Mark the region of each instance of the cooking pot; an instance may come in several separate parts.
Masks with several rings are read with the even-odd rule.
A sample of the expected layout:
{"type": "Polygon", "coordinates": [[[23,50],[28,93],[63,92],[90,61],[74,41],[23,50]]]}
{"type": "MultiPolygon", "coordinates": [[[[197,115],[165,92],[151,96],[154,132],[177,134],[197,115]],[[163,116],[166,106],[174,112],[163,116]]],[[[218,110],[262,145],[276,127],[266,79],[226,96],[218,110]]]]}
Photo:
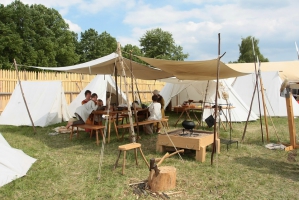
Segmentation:
{"type": "Polygon", "coordinates": [[[186,129],[193,129],[195,127],[195,123],[192,121],[185,120],[182,122],[182,126],[186,129]]]}

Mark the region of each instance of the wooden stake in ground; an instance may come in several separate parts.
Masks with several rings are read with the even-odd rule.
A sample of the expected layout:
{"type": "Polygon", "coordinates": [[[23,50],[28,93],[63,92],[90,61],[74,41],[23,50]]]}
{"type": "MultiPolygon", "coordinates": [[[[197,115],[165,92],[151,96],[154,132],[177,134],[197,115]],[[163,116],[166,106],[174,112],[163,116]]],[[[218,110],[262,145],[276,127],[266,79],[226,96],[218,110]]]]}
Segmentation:
{"type": "Polygon", "coordinates": [[[17,64],[15,59],[14,58],[14,63],[16,71],[16,76],[17,74],[18,81],[20,88],[21,92],[26,108],[27,111],[32,125],[34,133],[36,133],[36,131],[33,120],[32,119],[28,106],[25,98],[21,83],[19,76],[17,64]]]}
{"type": "Polygon", "coordinates": [[[128,88],[128,84],[126,79],[126,75],[124,66],[123,61],[121,50],[120,44],[118,41],[117,48],[117,52],[119,56],[119,62],[122,69],[122,75],[124,82],[125,86],[125,90],[127,101],[128,112],[130,125],[131,138],[131,142],[135,143],[136,141],[136,139],[134,129],[132,117],[132,113],[129,99],[128,88]]]}

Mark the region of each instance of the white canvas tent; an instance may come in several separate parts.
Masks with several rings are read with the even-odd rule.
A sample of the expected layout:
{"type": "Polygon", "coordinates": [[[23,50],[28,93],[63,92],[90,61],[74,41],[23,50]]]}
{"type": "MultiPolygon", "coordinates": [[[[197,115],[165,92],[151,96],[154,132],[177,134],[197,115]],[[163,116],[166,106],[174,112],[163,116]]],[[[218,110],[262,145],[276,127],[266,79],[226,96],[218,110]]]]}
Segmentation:
{"type": "Polygon", "coordinates": [[[16,149],[11,147],[2,135],[0,132],[0,187],[16,179],[26,175],[27,171],[29,170],[31,166],[31,165],[37,160],[25,154],[22,150],[16,149]]]}
{"type": "MultiPolygon", "coordinates": [[[[96,93],[98,95],[98,99],[102,99],[105,106],[106,104],[106,92],[110,92],[116,94],[116,86],[115,82],[111,76],[112,75],[97,75],[79,94],[71,103],[68,108],[69,112],[73,117],[76,109],[76,108],[80,106],[82,101],[82,100],[86,99],[84,94],[86,90],[90,90],[92,93],[96,93]]],[[[126,98],[124,93],[120,92],[120,88],[118,88],[119,96],[119,104],[125,103],[126,102],[126,98]]]]}
{"type": "MultiPolygon", "coordinates": [[[[280,89],[282,81],[280,77],[279,72],[272,72],[261,72],[263,83],[265,89],[264,94],[265,92],[265,102],[270,115],[271,116],[287,116],[286,102],[284,97],[280,97],[280,89]]],[[[231,81],[231,85],[235,90],[241,97],[244,102],[249,105],[251,101],[255,84],[255,80],[256,78],[255,74],[251,74],[246,76],[238,77],[231,81]]],[[[254,100],[252,109],[254,113],[258,114],[259,112],[257,93],[256,94],[254,100]]],[[[299,105],[294,98],[292,100],[293,104],[294,116],[299,116],[299,105]]],[[[264,115],[263,112],[262,102],[261,103],[261,114],[264,115]]],[[[260,96],[260,102],[262,99],[260,94],[260,96]]]]}
{"type": "MultiPolygon", "coordinates": [[[[70,117],[68,112],[67,105],[61,81],[23,81],[21,82],[23,89],[25,98],[35,126],[39,126],[44,127],[53,124],[59,123],[63,121],[67,121],[70,117]]],[[[28,126],[32,125],[26,109],[25,104],[23,100],[19,84],[17,84],[11,96],[10,100],[2,113],[0,117],[0,125],[28,126]]]]}
{"type": "MultiPolygon", "coordinates": [[[[160,94],[164,97],[166,107],[171,100],[173,106],[180,105],[185,101],[191,99],[195,101],[204,100],[206,90],[208,81],[179,81],[176,79],[165,79],[164,81],[168,82],[161,91],[160,94]]],[[[229,103],[236,108],[231,109],[231,121],[236,122],[246,121],[248,116],[249,107],[244,103],[240,97],[230,85],[224,80],[220,80],[222,86],[220,86],[220,93],[221,99],[220,97],[217,104],[225,104],[229,103]],[[229,94],[228,102],[222,98],[221,89],[222,87],[223,91],[229,94]]],[[[209,84],[207,94],[206,102],[214,103],[215,99],[215,93],[216,81],[209,81],[209,84]]],[[[209,116],[214,113],[214,109],[204,109],[203,120],[209,116]]],[[[253,112],[248,120],[255,120],[258,118],[253,112]]],[[[225,109],[222,109],[227,116],[229,121],[229,116],[225,109]]],[[[221,120],[226,121],[224,115],[221,115],[221,120]]],[[[204,105],[208,105],[207,103],[204,105]]]]}

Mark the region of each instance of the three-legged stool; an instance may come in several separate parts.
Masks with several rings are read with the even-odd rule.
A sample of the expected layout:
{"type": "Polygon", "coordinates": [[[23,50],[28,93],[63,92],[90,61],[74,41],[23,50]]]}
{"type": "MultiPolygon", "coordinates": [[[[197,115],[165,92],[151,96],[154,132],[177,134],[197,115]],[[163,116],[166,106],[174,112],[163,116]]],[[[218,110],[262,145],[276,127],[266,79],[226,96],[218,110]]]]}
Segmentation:
{"type": "Polygon", "coordinates": [[[115,170],[118,164],[119,159],[122,151],[124,152],[124,157],[123,161],[122,174],[124,174],[126,158],[126,151],[128,150],[132,150],[133,148],[135,155],[136,165],[138,165],[137,156],[137,150],[138,148],[144,160],[148,167],[149,169],[149,164],[146,159],[143,153],[141,148],[141,144],[139,143],[132,143],[128,144],[122,145],[118,147],[119,151],[119,153],[118,157],[114,166],[114,168],[115,170]]]}

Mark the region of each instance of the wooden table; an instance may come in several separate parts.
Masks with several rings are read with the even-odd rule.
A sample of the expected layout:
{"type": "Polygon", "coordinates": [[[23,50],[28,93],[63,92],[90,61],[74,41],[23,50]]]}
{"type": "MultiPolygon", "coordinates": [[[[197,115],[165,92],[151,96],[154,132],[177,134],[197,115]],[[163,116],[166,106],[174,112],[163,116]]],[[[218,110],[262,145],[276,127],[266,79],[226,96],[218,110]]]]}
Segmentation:
{"type": "MultiPolygon", "coordinates": [[[[112,123],[113,123],[115,130],[117,138],[118,139],[119,139],[118,130],[116,120],[117,122],[117,114],[121,115],[124,114],[128,114],[128,110],[116,111],[109,111],[109,116],[107,110],[100,110],[98,111],[93,111],[92,114],[95,115],[108,115],[108,138],[107,140],[109,144],[110,140],[111,124],[112,123]]],[[[140,108],[137,108],[136,111],[138,112],[143,111],[147,111],[148,109],[149,108],[144,109],[140,108]]],[[[132,110],[132,116],[135,120],[136,123],[136,120],[134,114],[134,110],[132,110]]],[[[120,116],[119,119],[121,118],[120,116]]]]}
{"type": "MultiPolygon", "coordinates": [[[[186,114],[185,119],[188,117],[188,119],[192,120],[189,113],[191,112],[189,111],[202,111],[202,107],[182,107],[184,108],[183,111],[176,122],[174,126],[176,127],[177,124],[180,120],[184,114],[186,114]]],[[[195,118],[198,123],[198,125],[200,125],[200,121],[197,117],[195,113],[193,112],[195,118]]]]}
{"type": "MultiPolygon", "coordinates": [[[[195,131],[193,132],[198,134],[198,136],[190,137],[186,136],[182,136],[178,135],[182,132],[182,129],[172,131],[168,132],[169,137],[165,134],[160,134],[158,135],[158,139],[156,145],[156,150],[159,152],[164,152],[166,151],[166,147],[173,147],[172,142],[177,147],[175,148],[191,149],[196,150],[196,160],[200,162],[204,162],[205,161],[206,151],[206,147],[209,145],[213,144],[214,140],[214,136],[213,132],[204,131],[198,130],[193,130],[195,131]],[[170,138],[172,141],[171,143],[170,138]]],[[[220,154],[220,140],[217,136],[216,143],[216,152],[220,154]]]]}

